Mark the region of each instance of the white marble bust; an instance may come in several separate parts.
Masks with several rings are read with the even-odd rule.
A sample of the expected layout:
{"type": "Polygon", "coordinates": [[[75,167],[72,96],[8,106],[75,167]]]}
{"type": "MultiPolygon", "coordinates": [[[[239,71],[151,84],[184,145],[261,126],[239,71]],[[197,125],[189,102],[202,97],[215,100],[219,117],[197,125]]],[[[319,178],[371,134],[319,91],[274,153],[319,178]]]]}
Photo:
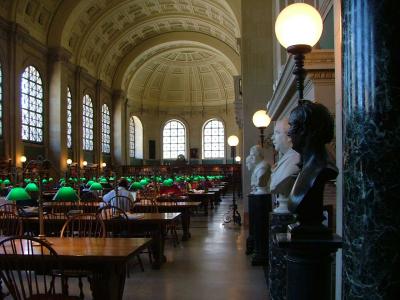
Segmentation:
{"type": "Polygon", "coordinates": [[[280,153],[280,158],[274,168],[272,169],[270,185],[270,192],[277,195],[277,199],[279,203],[278,207],[274,209],[274,212],[281,213],[289,213],[288,206],[288,198],[296,177],[299,172],[298,164],[300,161],[300,155],[291,148],[291,141],[287,134],[289,128],[288,119],[283,119],[276,122],[272,139],[275,149],[280,153]]]}
{"type": "Polygon", "coordinates": [[[246,158],[245,162],[246,164],[246,168],[247,166],[248,171],[252,172],[253,168],[254,168],[254,164],[253,159],[249,154],[246,158]]]}
{"type": "Polygon", "coordinates": [[[251,190],[250,194],[260,195],[261,194],[266,194],[270,191],[268,187],[271,173],[271,167],[264,159],[263,149],[258,145],[254,145],[256,146],[250,147],[249,162],[248,164],[246,158],[246,164],[249,167],[253,166],[253,169],[251,177],[251,190]]]}

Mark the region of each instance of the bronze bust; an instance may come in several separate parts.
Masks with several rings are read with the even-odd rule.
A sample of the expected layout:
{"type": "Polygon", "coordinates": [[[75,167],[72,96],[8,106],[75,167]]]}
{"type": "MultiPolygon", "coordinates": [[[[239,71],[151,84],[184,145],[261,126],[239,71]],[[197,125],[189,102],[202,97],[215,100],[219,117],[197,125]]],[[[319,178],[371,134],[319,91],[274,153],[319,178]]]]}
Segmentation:
{"type": "Polygon", "coordinates": [[[323,213],[323,193],[326,182],[336,178],[338,171],[333,160],[329,156],[325,145],[333,139],[334,133],[334,122],[332,117],[327,108],[321,104],[312,102],[307,100],[300,100],[298,106],[292,110],[289,119],[289,127],[288,136],[291,138],[294,150],[299,153],[301,157],[300,164],[301,171],[298,175],[291,192],[288,207],[291,212],[297,214],[297,221],[296,225],[289,228],[293,238],[324,238],[331,236],[331,232],[327,227],[322,224],[324,218],[323,213]]]}

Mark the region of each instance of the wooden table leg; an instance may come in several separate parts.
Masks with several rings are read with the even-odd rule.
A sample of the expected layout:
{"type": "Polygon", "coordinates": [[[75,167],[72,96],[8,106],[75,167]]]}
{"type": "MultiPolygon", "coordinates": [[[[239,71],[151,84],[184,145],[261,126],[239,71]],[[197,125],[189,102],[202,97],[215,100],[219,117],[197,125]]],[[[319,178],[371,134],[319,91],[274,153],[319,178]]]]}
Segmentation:
{"type": "Polygon", "coordinates": [[[164,254],[164,250],[165,230],[165,226],[160,225],[160,226],[159,230],[156,230],[152,232],[152,236],[153,240],[152,245],[152,250],[154,257],[153,265],[152,266],[153,269],[160,269],[162,263],[166,262],[166,257],[164,254]]]}
{"type": "Polygon", "coordinates": [[[125,282],[126,272],[126,262],[122,263],[102,264],[101,268],[98,269],[93,272],[92,283],[92,289],[93,299],[96,300],[123,299],[123,294],[125,282]]]}
{"type": "Polygon", "coordinates": [[[189,233],[190,221],[190,209],[186,209],[182,211],[181,218],[181,223],[183,232],[182,241],[187,241],[191,236],[190,231],[189,233]]]}

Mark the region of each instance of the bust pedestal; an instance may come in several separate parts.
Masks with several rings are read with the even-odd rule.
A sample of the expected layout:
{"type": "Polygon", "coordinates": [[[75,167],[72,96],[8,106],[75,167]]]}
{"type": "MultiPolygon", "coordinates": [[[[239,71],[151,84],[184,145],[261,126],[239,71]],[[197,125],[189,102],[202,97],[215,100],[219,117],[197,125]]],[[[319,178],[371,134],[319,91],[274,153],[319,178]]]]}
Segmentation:
{"type": "Polygon", "coordinates": [[[291,238],[290,234],[281,233],[274,236],[276,244],[287,253],[286,259],[287,261],[287,300],[318,300],[322,299],[327,300],[331,299],[332,293],[331,289],[332,275],[331,265],[333,260],[332,256],[338,249],[342,247],[342,240],[337,234],[333,235],[331,239],[295,239],[291,238]]]}
{"type": "Polygon", "coordinates": [[[247,240],[247,246],[246,253],[248,254],[252,253],[252,259],[251,261],[252,265],[268,265],[268,250],[269,218],[269,214],[272,209],[272,202],[270,194],[265,194],[257,195],[251,194],[248,196],[249,202],[249,236],[247,240]]]}
{"type": "Polygon", "coordinates": [[[287,263],[285,257],[285,252],[283,249],[279,248],[276,242],[274,242],[274,236],[278,233],[285,233],[287,229],[287,226],[295,221],[294,215],[290,213],[278,213],[274,212],[270,213],[269,250],[269,259],[268,280],[269,294],[271,300],[285,300],[286,296],[287,276],[286,277],[287,263]]]}

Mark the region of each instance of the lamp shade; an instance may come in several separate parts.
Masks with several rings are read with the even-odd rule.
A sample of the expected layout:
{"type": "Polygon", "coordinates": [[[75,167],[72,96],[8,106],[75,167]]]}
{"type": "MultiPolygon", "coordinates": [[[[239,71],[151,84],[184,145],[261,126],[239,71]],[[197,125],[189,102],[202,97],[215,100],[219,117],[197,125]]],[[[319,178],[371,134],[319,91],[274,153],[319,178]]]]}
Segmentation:
{"type": "Polygon", "coordinates": [[[240,156],[236,156],[235,159],[236,162],[240,162],[241,161],[241,157],[240,156]]]}
{"type": "Polygon", "coordinates": [[[70,202],[78,201],[79,199],[79,198],[75,191],[72,187],[64,186],[59,189],[53,198],[54,201],[72,201],[70,202]]]}
{"type": "Polygon", "coordinates": [[[72,163],[72,159],[67,159],[66,162],[69,167],[72,163]]]}
{"type": "Polygon", "coordinates": [[[271,120],[271,118],[270,118],[265,110],[260,110],[255,113],[254,114],[252,118],[253,124],[258,128],[265,128],[270,124],[271,120]]]}
{"type": "Polygon", "coordinates": [[[108,183],[108,182],[107,178],[103,177],[100,179],[100,183],[108,183]]]}
{"type": "Polygon", "coordinates": [[[35,183],[31,182],[27,184],[25,188],[25,191],[30,192],[39,192],[39,188],[38,187],[35,183]]]}
{"type": "Polygon", "coordinates": [[[31,198],[30,196],[24,188],[20,187],[14,187],[16,188],[11,189],[6,198],[7,201],[18,201],[27,200],[31,200],[31,198]]]}
{"type": "Polygon", "coordinates": [[[95,183],[91,184],[89,190],[103,190],[103,186],[99,183],[97,182],[93,182],[95,183]]]}
{"type": "Polygon", "coordinates": [[[11,181],[9,179],[5,179],[3,182],[4,185],[7,186],[11,185],[11,181]]]}
{"type": "Polygon", "coordinates": [[[140,184],[143,186],[144,186],[148,185],[149,181],[145,179],[141,179],[143,180],[140,180],[140,184]]]}
{"type": "Polygon", "coordinates": [[[23,163],[25,163],[27,160],[26,156],[22,155],[20,158],[20,162],[23,163]]]}
{"type": "Polygon", "coordinates": [[[85,184],[90,187],[94,182],[93,180],[90,180],[85,184]]]}
{"type": "Polygon", "coordinates": [[[281,45],[286,48],[296,45],[307,45],[311,47],[316,44],[321,36],[323,28],[323,24],[322,19],[318,11],[313,6],[303,3],[296,3],[286,7],[286,8],[281,11],[277,18],[275,25],[275,32],[278,40],[281,45]]]}
{"type": "Polygon", "coordinates": [[[130,187],[130,190],[134,190],[134,191],[143,189],[143,186],[140,184],[141,183],[136,181],[132,183],[130,187]]]}
{"type": "Polygon", "coordinates": [[[227,141],[229,146],[237,146],[239,143],[239,138],[237,136],[233,135],[232,135],[230,136],[229,136],[227,141]]]}

